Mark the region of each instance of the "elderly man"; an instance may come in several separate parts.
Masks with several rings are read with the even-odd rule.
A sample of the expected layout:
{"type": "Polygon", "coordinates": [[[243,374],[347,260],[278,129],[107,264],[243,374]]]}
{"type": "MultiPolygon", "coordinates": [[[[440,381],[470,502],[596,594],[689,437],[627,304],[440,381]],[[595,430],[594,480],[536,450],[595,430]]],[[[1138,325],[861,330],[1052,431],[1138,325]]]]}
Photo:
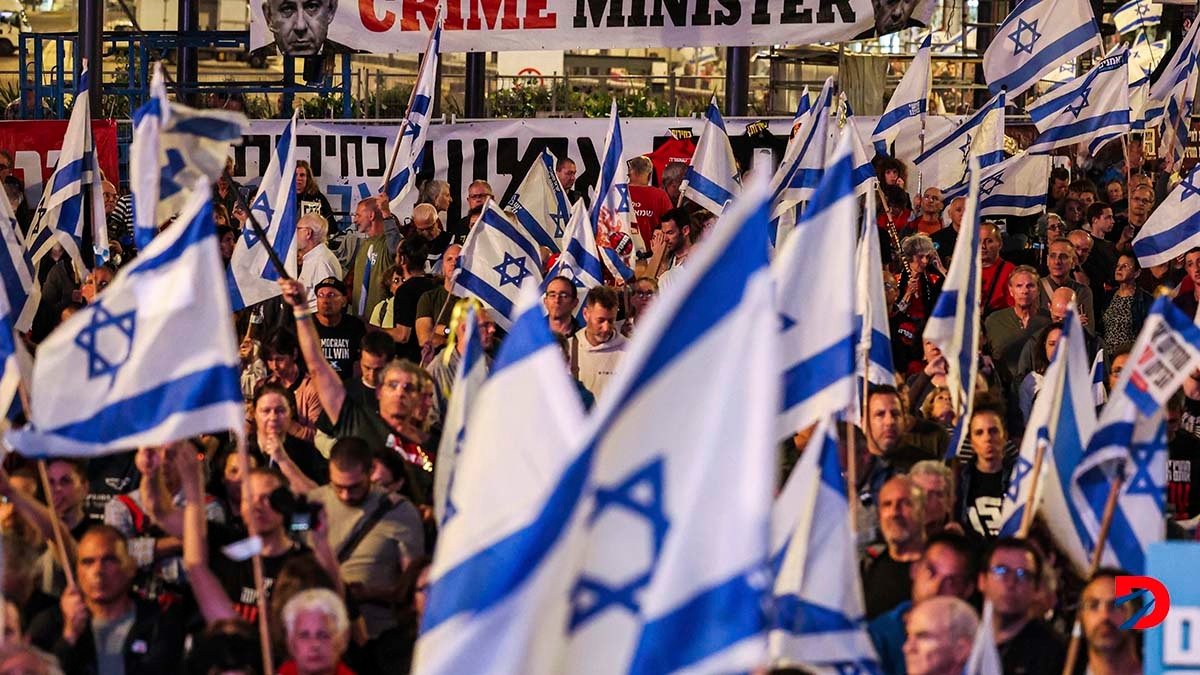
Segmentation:
{"type": "Polygon", "coordinates": [[[471,182],[467,190],[467,210],[468,214],[458,221],[457,226],[452,229],[451,236],[460,240],[466,237],[474,223],[475,219],[469,214],[478,213],[489,199],[494,199],[494,191],[487,181],[479,179],[471,182]]]}
{"type": "Polygon", "coordinates": [[[1075,280],[1072,273],[1079,263],[1075,246],[1071,239],[1063,238],[1050,242],[1046,259],[1048,274],[1039,281],[1039,302],[1041,307],[1051,307],[1051,295],[1055,290],[1065,287],[1074,291],[1077,305],[1080,310],[1080,320],[1090,332],[1096,324],[1092,291],[1088,286],[1075,280]]]}
{"type": "Polygon", "coordinates": [[[917,232],[931,236],[943,228],[942,212],[944,207],[942,190],[937,187],[930,187],[925,189],[920,201],[920,217],[910,224],[917,232]]]}
{"type": "Polygon", "coordinates": [[[661,218],[674,207],[664,190],[650,184],[654,169],[652,161],[643,155],[628,161],[628,184],[630,200],[636,215],[637,227],[643,242],[648,245],[655,230],[659,229],[661,218]]]}
{"type": "Polygon", "coordinates": [[[944,210],[944,227],[930,236],[945,268],[949,268],[951,258],[953,254],[965,209],[966,197],[955,197],[944,210]]]}
{"type": "Polygon", "coordinates": [[[436,273],[440,268],[440,263],[446,251],[454,242],[454,237],[442,228],[442,224],[434,207],[429,204],[419,204],[414,208],[412,218],[413,236],[421,238],[427,242],[427,257],[424,267],[426,273],[431,274],[436,273]]]}
{"type": "Polygon", "coordinates": [[[905,667],[908,675],[960,675],[964,670],[971,653],[974,639],[979,623],[978,618],[973,608],[962,599],[950,597],[934,597],[918,605],[909,616],[908,637],[904,646],[905,667]]]}
{"type": "Polygon", "coordinates": [[[424,353],[432,354],[445,345],[453,308],[459,299],[450,292],[453,288],[455,267],[462,248],[459,244],[452,244],[446,248],[441,260],[441,283],[422,294],[418,302],[416,310],[415,333],[424,353]]]}
{"type": "Polygon", "coordinates": [[[355,209],[354,220],[357,231],[362,237],[350,262],[347,266],[349,273],[346,280],[350,290],[350,310],[355,316],[366,319],[373,308],[385,298],[386,290],[382,283],[389,269],[394,248],[390,248],[384,229],[382,214],[375,199],[371,198],[360,201],[355,209]]]}
{"type": "Polygon", "coordinates": [[[316,310],[315,285],[327,277],[343,278],[343,269],[336,256],[326,243],[328,232],[328,222],[316,212],[302,216],[297,222],[296,231],[299,269],[298,280],[304,284],[310,295],[310,309],[316,310]]]}
{"type": "Polygon", "coordinates": [[[1038,274],[1033,267],[1022,265],[1011,272],[1008,281],[1008,293],[1013,302],[1011,306],[992,313],[985,320],[985,333],[990,344],[992,357],[1001,368],[1001,374],[1006,383],[1011,384],[1016,375],[1022,349],[1037,332],[1050,322],[1049,316],[1038,313],[1038,274]]]}
{"type": "Polygon", "coordinates": [[[924,494],[908,476],[898,475],[887,481],[879,492],[878,501],[879,527],[885,543],[869,547],[862,561],[862,580],[866,609],[866,618],[872,619],[894,607],[911,596],[912,586],[911,565],[921,557],[925,542],[924,494]]]}
{"type": "Polygon", "coordinates": [[[944,461],[932,459],[918,462],[912,466],[908,474],[914,484],[921,488],[925,496],[925,527],[927,538],[931,538],[944,532],[953,532],[961,535],[963,531],[960,525],[952,520],[955,491],[955,480],[953,472],[944,461]]]}

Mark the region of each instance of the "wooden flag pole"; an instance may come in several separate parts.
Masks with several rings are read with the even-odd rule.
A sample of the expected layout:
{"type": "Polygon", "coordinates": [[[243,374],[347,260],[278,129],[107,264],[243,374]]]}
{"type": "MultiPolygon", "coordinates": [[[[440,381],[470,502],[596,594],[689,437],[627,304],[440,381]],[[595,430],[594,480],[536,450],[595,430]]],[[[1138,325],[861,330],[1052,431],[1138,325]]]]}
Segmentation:
{"type": "MultiPolygon", "coordinates": [[[[255,553],[251,560],[255,587],[259,635],[264,673],[274,673],[271,639],[267,618],[268,608],[265,592],[261,551],[255,553]]],[[[237,441],[237,450],[239,466],[243,480],[243,486],[248,485],[248,477],[250,473],[250,465],[246,439],[241,430],[234,430],[237,441]]],[[[246,518],[246,525],[249,538],[257,537],[257,532],[252,519],[246,518]]],[[[242,500],[246,499],[246,492],[243,488],[242,500]]]]}
{"type": "MultiPolygon", "coordinates": [[[[1118,472],[1113,478],[1107,498],[1095,549],[1093,551],[1088,576],[1089,580],[1100,567],[1109,532],[1115,511],[1117,501],[1124,483],[1124,476],[1118,472]]],[[[1071,638],[1063,671],[1063,675],[1072,675],[1077,661],[1081,644],[1081,627],[1079,614],[1077,612],[1072,630],[1071,638]]]]}
{"type": "Polygon", "coordinates": [[[64,572],[68,587],[75,587],[76,583],[65,544],[63,530],[64,526],[53,503],[52,494],[45,460],[38,460],[38,471],[49,509],[56,556],[64,572]]]}
{"type": "Polygon", "coordinates": [[[1035,514],[1037,503],[1037,492],[1047,444],[1044,439],[1039,439],[1035,452],[1035,458],[1030,477],[1030,491],[1026,501],[1025,508],[1017,535],[1017,537],[1023,539],[1027,538],[1035,514]]]}

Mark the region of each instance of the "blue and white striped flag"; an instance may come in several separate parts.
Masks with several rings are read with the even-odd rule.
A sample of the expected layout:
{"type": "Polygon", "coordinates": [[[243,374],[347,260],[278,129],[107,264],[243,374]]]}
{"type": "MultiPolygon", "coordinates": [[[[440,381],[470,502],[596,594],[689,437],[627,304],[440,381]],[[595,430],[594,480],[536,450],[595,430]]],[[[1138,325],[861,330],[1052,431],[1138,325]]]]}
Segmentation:
{"type": "Polygon", "coordinates": [[[936,134],[926,140],[925,149],[912,160],[921,174],[925,185],[945,188],[963,183],[967,180],[968,160],[973,157],[978,159],[980,167],[986,168],[1004,160],[1005,113],[1005,93],[1001,92],[959,125],[936,134]]]}
{"type": "Polygon", "coordinates": [[[723,119],[714,96],[707,109],[701,135],[680,188],[682,196],[702,206],[713,214],[720,215],[728,204],[740,191],[740,181],[738,168],[723,119]]]}
{"type": "Polygon", "coordinates": [[[448,495],[454,512],[440,530],[430,574],[429,596],[412,671],[429,675],[474,672],[485,662],[489,672],[541,674],[561,672],[558,659],[567,618],[568,551],[557,540],[573,515],[586,465],[580,458],[585,413],[557,342],[550,332],[535,284],[528,281],[523,288],[518,315],[471,407],[448,495]]]}
{"type": "Polygon", "coordinates": [[[877,122],[872,139],[877,154],[888,155],[888,148],[898,135],[908,128],[913,128],[928,111],[931,82],[931,44],[932,32],[925,37],[893,94],[884,112],[877,122]]]}
{"type": "Polygon", "coordinates": [[[840,128],[835,129],[835,141],[826,144],[830,150],[829,157],[832,158],[833,154],[844,136],[849,136],[851,145],[851,157],[853,164],[853,170],[852,179],[855,191],[859,197],[863,197],[873,190],[876,183],[876,175],[873,162],[874,152],[868,154],[867,147],[863,140],[869,137],[863,133],[866,129],[864,119],[851,114],[845,118],[840,128]]]}
{"type": "Polygon", "coordinates": [[[647,250],[636,224],[636,216],[629,196],[628,173],[624,153],[620,118],[614,98],[611,106],[609,127],[606,136],[604,153],[602,157],[601,172],[596,199],[591,208],[590,218],[603,248],[602,260],[614,277],[627,279],[632,277],[636,254],[647,250]],[[628,238],[628,245],[618,250],[612,247],[611,242],[619,239],[623,244],[628,238]]]}
{"type": "Polygon", "coordinates": [[[865,607],[859,575],[855,539],[850,528],[851,519],[846,483],[842,474],[836,424],[830,417],[822,418],[776,502],[772,515],[772,561],[778,561],[774,585],[774,614],[769,637],[769,663],[773,668],[800,667],[812,673],[880,673],[877,654],[866,630],[865,607]]]}
{"type": "Polygon", "coordinates": [[[814,107],[808,112],[808,116],[803,125],[789,144],[788,150],[794,149],[794,156],[789,158],[786,152],[783,161],[772,178],[771,185],[773,207],[772,212],[773,221],[788,216],[793,207],[812,198],[823,173],[826,159],[829,134],[829,121],[834,109],[834,78],[830,77],[825,82],[814,107]]]}
{"type": "Polygon", "coordinates": [[[1003,667],[996,643],[994,624],[994,607],[990,601],[985,601],[983,610],[969,657],[964,670],[964,675],[1003,675],[1003,667]]]}
{"type": "Polygon", "coordinates": [[[493,317],[498,326],[508,331],[515,319],[520,288],[528,277],[536,285],[542,282],[542,261],[536,242],[490,200],[484,206],[483,214],[469,233],[460,253],[452,294],[462,297],[475,297],[495,311],[493,317]]]}
{"type": "Polygon", "coordinates": [[[856,361],[856,375],[874,384],[895,386],[895,370],[890,339],[889,318],[883,279],[883,269],[875,210],[876,199],[867,199],[863,210],[862,225],[859,231],[856,270],[856,323],[858,327],[858,357],[856,361]]]}
{"type": "Polygon", "coordinates": [[[801,221],[782,246],[772,264],[772,273],[775,281],[778,322],[774,330],[781,336],[783,387],[783,403],[776,428],[779,437],[789,436],[820,418],[851,409],[856,399],[855,370],[859,329],[856,304],[857,289],[851,283],[828,284],[828,279],[842,277],[856,266],[856,243],[860,221],[858,201],[854,191],[850,135],[845,135],[801,221]],[[824,288],[820,303],[813,303],[810,293],[813,288],[824,288]]]}
{"type": "Polygon", "coordinates": [[[554,156],[544,149],[538,160],[534,161],[515,193],[507,201],[504,208],[515,215],[519,224],[529,233],[539,246],[544,246],[554,253],[560,253],[560,243],[567,234],[567,223],[570,217],[570,206],[554,169],[554,156]]]}
{"type": "Polygon", "coordinates": [[[964,31],[960,31],[951,36],[941,31],[933,31],[940,38],[932,43],[932,52],[942,54],[960,54],[966,52],[974,52],[976,48],[976,27],[968,26],[964,31]],[[945,40],[939,39],[948,36],[945,40]],[[966,38],[964,45],[964,34],[966,38]]]}
{"type": "Polygon", "coordinates": [[[465,324],[463,338],[464,348],[459,361],[446,410],[435,468],[433,505],[436,522],[444,526],[445,521],[455,513],[455,507],[447,499],[452,484],[456,463],[464,439],[467,422],[475,400],[487,377],[488,366],[479,335],[477,314],[469,304],[461,319],[465,324]]]}
{"type": "Polygon", "coordinates": [[[1090,379],[1092,384],[1093,402],[1098,409],[1102,405],[1108,400],[1108,395],[1106,381],[1106,376],[1105,357],[1103,349],[1098,349],[1093,362],[1090,375],[1090,379]]]}
{"type": "Polygon", "coordinates": [[[60,153],[54,171],[48,180],[26,238],[26,247],[36,268],[43,257],[57,244],[62,245],[74,265],[78,279],[85,279],[89,269],[108,260],[109,254],[106,218],[103,202],[102,178],[91,128],[89,78],[86,61],[82,70],[60,153]],[[85,239],[90,236],[94,251],[82,251],[85,239]]]}
{"type": "Polygon", "coordinates": [[[41,345],[33,373],[31,425],[8,434],[9,440],[27,456],[91,456],[127,450],[133,447],[159,445],[200,434],[228,430],[243,433],[245,410],[238,377],[239,359],[208,187],[200,186],[193,192],[175,224],[156,237],[138,257],[121,269],[114,281],[87,306],[62,324],[41,345]]]}
{"type": "Polygon", "coordinates": [[[277,281],[281,278],[270,258],[266,246],[271,246],[282,261],[287,274],[294,279],[297,273],[297,252],[296,225],[298,218],[296,188],[296,123],[298,112],[294,114],[278,139],[254,199],[250,204],[250,214],[257,219],[269,241],[262,241],[248,221],[237,241],[228,271],[229,288],[232,308],[236,311],[280,295],[281,291],[277,281]]]}
{"type": "Polygon", "coordinates": [[[1148,546],[1165,538],[1168,447],[1166,438],[1165,405],[1187,377],[1200,366],[1200,328],[1164,296],[1155,301],[1101,417],[1095,433],[1072,476],[1071,497],[1083,523],[1085,542],[1090,553],[1095,547],[1107,498],[1115,475],[1123,477],[1104,552],[1103,564],[1118,566],[1136,575],[1145,574],[1145,559],[1148,546]]]}
{"type": "Polygon", "coordinates": [[[1200,245],[1200,171],[1199,164],[1171,191],[1167,197],[1153,212],[1133,240],[1133,250],[1143,268],[1168,262],[1184,254],[1190,249],[1200,245]]]}
{"type": "Polygon", "coordinates": [[[433,102],[437,94],[438,69],[443,22],[442,10],[439,4],[435,24],[428,41],[419,69],[404,120],[402,121],[380,190],[389,200],[391,210],[396,213],[402,213],[403,200],[416,181],[416,177],[424,165],[426,137],[432,121],[433,102]]]}
{"type": "Polygon", "coordinates": [[[1195,71],[1195,64],[1200,48],[1200,23],[1193,22],[1185,36],[1158,78],[1151,87],[1151,98],[1160,101],[1165,101],[1180,82],[1190,78],[1195,71]]]}
{"type": "MultiPolygon", "coordinates": [[[[983,170],[980,185],[979,217],[1039,215],[1045,208],[1051,165],[1050,155],[1022,152],[1000,163],[983,170]]],[[[968,185],[961,184],[944,192],[944,198],[947,203],[953,199],[967,194],[968,185]]]]}
{"type": "Polygon", "coordinates": [[[0,199],[0,281],[3,285],[3,294],[7,302],[8,312],[17,331],[24,332],[30,329],[40,298],[40,287],[35,282],[32,260],[20,236],[18,222],[7,199],[0,199]]]}
{"type": "Polygon", "coordinates": [[[144,248],[157,233],[159,226],[180,211],[197,180],[211,183],[223,172],[231,146],[240,142],[249,127],[247,118],[241,113],[216,109],[199,110],[168,102],[161,62],[156,62],[150,85],[151,99],[134,113],[134,131],[130,154],[130,172],[133,195],[134,240],[138,249],[144,248]]]}
{"type": "Polygon", "coordinates": [[[785,156],[788,150],[793,147],[793,140],[806,119],[810,116],[813,105],[812,97],[807,84],[803,89],[798,101],[796,112],[794,114],[791,134],[785,152],[785,156]]]}
{"type": "Polygon", "coordinates": [[[980,170],[977,161],[972,157],[966,208],[950,265],[941,292],[936,300],[924,331],[924,338],[939,347],[947,360],[947,382],[953,407],[958,414],[948,449],[948,456],[953,457],[958,453],[966,439],[966,433],[972,415],[978,370],[978,355],[980,346],[981,306],[979,299],[981,292],[981,272],[979,218],[980,170]]]}
{"type": "Polygon", "coordinates": [[[1083,455],[1083,450],[1095,427],[1096,420],[1091,389],[1089,361],[1083,331],[1076,309],[1072,308],[1067,315],[1057,349],[1043,380],[1042,388],[1035,400],[1002,506],[1001,536],[1017,536],[1028,505],[1032,503],[1054,535],[1056,544],[1077,570],[1085,573],[1088,568],[1087,549],[1081,536],[1082,523],[1070,500],[1071,473],[1083,455]],[[1033,471],[1039,444],[1045,448],[1034,496],[1033,471]]]}
{"type": "Polygon", "coordinates": [[[1196,64],[1200,54],[1200,22],[1193,22],[1183,40],[1168,63],[1163,69],[1159,77],[1151,86],[1148,109],[1155,113],[1161,105],[1162,114],[1147,114],[1147,127],[1151,126],[1151,120],[1164,125],[1160,132],[1160,155],[1180,158],[1188,137],[1188,121],[1193,111],[1196,94],[1196,64]]]}
{"type": "Polygon", "coordinates": [[[1162,14],[1162,3],[1149,0],[1129,0],[1112,12],[1112,19],[1117,29],[1118,33],[1123,34],[1151,26],[1157,25],[1161,22],[1162,14]]]}
{"type": "Polygon", "coordinates": [[[1164,39],[1152,42],[1140,33],[1130,48],[1129,63],[1129,74],[1130,86],[1134,87],[1144,83],[1148,83],[1158,64],[1163,62],[1169,46],[1169,39],[1164,39]]]}
{"type": "Polygon", "coordinates": [[[602,264],[586,206],[582,200],[577,200],[572,208],[570,220],[567,226],[567,237],[563,243],[563,251],[547,275],[543,286],[555,277],[562,276],[571,279],[577,288],[577,304],[575,308],[575,316],[582,321],[582,310],[587,291],[603,284],[603,273],[602,264]]]}
{"type": "Polygon", "coordinates": [[[7,280],[0,278],[0,370],[0,409],[10,412],[22,381],[27,383],[31,380],[32,360],[15,326],[18,315],[9,303],[10,294],[7,287],[7,280]]]}
{"type": "Polygon", "coordinates": [[[1101,60],[1085,75],[1070,82],[1037,100],[1029,109],[1029,113],[1040,134],[1025,152],[1031,153],[1048,152],[1053,149],[1086,142],[1090,153],[1096,154],[1105,143],[1130,131],[1130,113],[1128,63],[1128,49],[1122,46],[1116,53],[1101,60]]]}
{"type": "Polygon", "coordinates": [[[984,54],[983,69],[990,89],[994,94],[1006,89],[1010,98],[1019,95],[1064,61],[1071,59],[1091,49],[1100,47],[1100,34],[1089,0],[1021,0],[997,29],[993,40],[984,54]]]}

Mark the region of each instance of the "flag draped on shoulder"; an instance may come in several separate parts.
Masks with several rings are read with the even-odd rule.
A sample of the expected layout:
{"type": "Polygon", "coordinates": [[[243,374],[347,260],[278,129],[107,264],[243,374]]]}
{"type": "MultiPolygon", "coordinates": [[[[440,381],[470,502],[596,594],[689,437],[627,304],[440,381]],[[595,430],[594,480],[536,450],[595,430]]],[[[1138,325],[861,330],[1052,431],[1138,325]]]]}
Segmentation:
{"type": "Polygon", "coordinates": [[[405,196],[415,184],[417,175],[424,165],[426,139],[432,119],[433,103],[437,93],[438,69],[443,22],[440,4],[437,16],[421,61],[406,113],[400,126],[380,191],[387,196],[392,211],[400,214],[405,196]]]}
{"type": "Polygon", "coordinates": [[[485,662],[489,672],[531,675],[559,672],[561,642],[549,639],[550,634],[561,638],[568,611],[566,595],[568,551],[553,544],[571,517],[586,464],[578,460],[585,414],[558,344],[549,329],[534,283],[526,282],[516,318],[472,404],[448,491],[447,515],[440,530],[430,574],[428,600],[414,663],[414,672],[430,675],[474,672],[485,662]]]}
{"type": "Polygon", "coordinates": [[[223,172],[231,145],[239,143],[249,127],[247,118],[241,113],[211,109],[199,110],[168,102],[161,62],[156,62],[150,85],[151,99],[134,113],[134,134],[130,152],[130,172],[133,194],[134,241],[138,249],[144,248],[158,231],[159,226],[181,210],[197,181],[211,183],[223,172]]]}
{"type": "Polygon", "coordinates": [[[985,168],[1001,162],[1005,158],[1004,151],[1005,121],[1004,113],[1006,102],[1005,92],[1000,92],[986,104],[956,127],[952,127],[934,135],[926,140],[924,149],[912,160],[922,174],[925,185],[946,188],[964,183],[967,178],[968,161],[973,157],[978,159],[980,167],[985,168]]]}
{"type": "Polygon", "coordinates": [[[702,132],[680,188],[682,196],[695,202],[714,214],[720,215],[728,203],[740,192],[739,172],[723,119],[714,97],[707,108],[702,132]]]}
{"type": "Polygon", "coordinates": [[[854,190],[850,135],[845,135],[800,223],[782,246],[772,264],[772,273],[775,280],[777,324],[774,330],[780,335],[782,348],[783,402],[776,430],[782,439],[822,417],[843,411],[853,406],[855,399],[855,355],[858,333],[855,287],[851,284],[829,284],[830,280],[855,268],[856,248],[860,214],[854,190]],[[813,303],[811,294],[821,288],[821,302],[813,303]]]}
{"type": "MultiPolygon", "coordinates": [[[[980,217],[1011,216],[1027,216],[1040,214],[1046,206],[1046,187],[1049,183],[1052,157],[1045,154],[1033,154],[1023,152],[983,170],[980,180],[980,199],[978,207],[980,217]]],[[[944,199],[947,203],[954,198],[967,196],[968,185],[964,183],[945,191],[944,199]]]]}
{"type": "Polygon", "coordinates": [[[1162,14],[1162,3],[1149,0],[1129,0],[1112,12],[1112,19],[1118,33],[1122,34],[1135,31],[1143,28],[1157,25],[1161,22],[1162,14]]]}
{"type": "Polygon", "coordinates": [[[1071,59],[1088,50],[1100,47],[1100,34],[1089,0],[1021,0],[997,29],[993,40],[984,54],[983,65],[985,77],[993,94],[1006,88],[1010,97],[1019,95],[1064,61],[1071,59]]]}
{"type": "Polygon", "coordinates": [[[575,309],[576,316],[580,317],[587,290],[603,284],[603,269],[591,222],[587,213],[587,209],[582,200],[578,200],[572,208],[570,220],[567,226],[567,237],[563,243],[563,251],[547,275],[544,285],[554,278],[561,276],[570,279],[577,289],[577,303],[575,309]]]}
{"type": "Polygon", "coordinates": [[[467,421],[475,399],[487,376],[487,363],[479,335],[478,318],[473,307],[468,303],[464,303],[467,308],[458,320],[464,322],[463,349],[447,406],[435,469],[434,490],[434,511],[437,524],[444,523],[454,509],[447,499],[458,455],[461,449],[467,421]]]}
{"type": "Polygon", "coordinates": [[[542,262],[536,243],[490,199],[485,205],[481,216],[469,233],[458,258],[453,294],[462,297],[475,297],[495,311],[493,318],[502,329],[508,330],[516,316],[516,303],[521,287],[528,277],[537,285],[542,281],[542,262]]]}
{"type": "Polygon", "coordinates": [[[842,474],[836,425],[829,417],[821,419],[778,499],[772,514],[772,560],[778,561],[774,584],[773,618],[769,635],[769,663],[774,668],[801,667],[812,673],[881,673],[877,655],[866,630],[865,606],[859,577],[855,539],[850,528],[850,511],[846,482],[842,474]]]}
{"type": "Polygon", "coordinates": [[[1133,251],[1143,268],[1166,263],[1200,245],[1200,169],[1198,165],[1171,191],[1167,197],[1152,213],[1133,240],[1133,251]]]}
{"type": "Polygon", "coordinates": [[[1029,113],[1040,133],[1026,152],[1030,153],[1047,152],[1054,149],[1079,143],[1087,143],[1089,152],[1096,154],[1105,143],[1130,131],[1130,114],[1128,62],[1129,50],[1123,46],[1115,53],[1096,63],[1087,74],[1068,83],[1037,100],[1029,109],[1029,113]]]}
{"type": "Polygon", "coordinates": [[[602,259],[615,278],[632,279],[635,255],[647,249],[636,226],[636,217],[629,194],[628,173],[624,153],[620,118],[614,98],[610,113],[610,122],[606,137],[604,152],[601,158],[601,171],[596,199],[592,205],[590,215],[600,246],[604,249],[602,259]]]}
{"type": "Polygon", "coordinates": [[[239,360],[208,188],[202,186],[193,192],[176,223],[157,237],[136,259],[122,268],[112,283],[89,304],[56,329],[41,345],[33,373],[30,426],[9,433],[10,442],[28,456],[90,456],[167,443],[203,433],[243,429],[245,410],[238,377],[239,360]]]}
{"type": "Polygon", "coordinates": [[[567,223],[570,216],[570,207],[554,169],[554,156],[544,149],[531,166],[515,193],[507,201],[504,208],[515,215],[517,220],[539,246],[544,246],[554,253],[560,253],[560,243],[565,235],[567,223]]]}
{"type": "Polygon", "coordinates": [[[932,32],[924,39],[876,125],[872,138],[877,154],[888,154],[888,148],[898,135],[920,121],[920,117],[928,112],[929,96],[931,84],[931,46],[932,32]]]}
{"type": "Polygon", "coordinates": [[[271,247],[282,261],[289,278],[297,275],[297,251],[296,224],[299,216],[296,192],[296,114],[294,114],[277,141],[269,163],[253,200],[249,205],[251,214],[262,227],[268,241],[262,241],[248,220],[236,244],[228,271],[231,305],[235,311],[281,295],[278,281],[281,277],[266,248],[271,247]]]}
{"type": "Polygon", "coordinates": [[[1166,433],[1165,406],[1187,377],[1200,366],[1200,328],[1164,296],[1155,301],[1097,424],[1096,430],[1072,475],[1071,498],[1083,524],[1082,535],[1090,553],[1095,548],[1108,495],[1117,475],[1122,480],[1104,551],[1104,564],[1118,566],[1135,575],[1145,574],[1147,547],[1165,538],[1168,451],[1166,433]]]}

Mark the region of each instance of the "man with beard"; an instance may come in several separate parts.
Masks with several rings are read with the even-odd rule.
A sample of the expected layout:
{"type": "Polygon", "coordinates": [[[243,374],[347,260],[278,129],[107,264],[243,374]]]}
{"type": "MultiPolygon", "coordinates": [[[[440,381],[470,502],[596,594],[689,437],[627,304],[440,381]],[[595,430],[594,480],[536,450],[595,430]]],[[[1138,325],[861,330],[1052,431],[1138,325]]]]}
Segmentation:
{"type": "Polygon", "coordinates": [[[1134,604],[1116,605],[1115,577],[1125,575],[1123,571],[1112,569],[1101,569],[1095,573],[1083,590],[1080,601],[1079,617],[1087,647],[1086,672],[1109,675],[1132,675],[1142,673],[1142,666],[1135,632],[1121,629],[1122,624],[1133,616],[1134,604]]]}
{"type": "Polygon", "coordinates": [[[924,495],[908,476],[898,475],[887,481],[879,492],[878,502],[879,528],[885,542],[868,548],[862,566],[862,579],[867,619],[872,619],[911,597],[912,587],[911,565],[921,557],[925,543],[924,495]]]}

